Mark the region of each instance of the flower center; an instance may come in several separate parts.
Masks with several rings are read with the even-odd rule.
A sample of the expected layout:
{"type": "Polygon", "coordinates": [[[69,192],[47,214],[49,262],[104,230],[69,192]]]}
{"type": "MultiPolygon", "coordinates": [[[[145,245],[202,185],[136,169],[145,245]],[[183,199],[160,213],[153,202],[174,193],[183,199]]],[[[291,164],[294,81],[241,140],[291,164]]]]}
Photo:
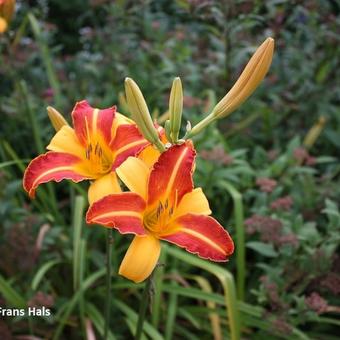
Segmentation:
{"type": "Polygon", "coordinates": [[[99,142],[91,143],[91,142],[87,144],[85,151],[85,156],[86,158],[89,162],[89,166],[91,170],[91,171],[94,175],[99,176],[110,172],[111,171],[112,163],[112,157],[109,153],[104,151],[99,142]]]}
{"type": "Polygon", "coordinates": [[[155,208],[151,210],[144,215],[143,223],[146,230],[153,234],[157,235],[165,232],[168,226],[168,225],[172,218],[176,204],[171,206],[169,203],[169,198],[164,201],[159,201],[155,208]]]}

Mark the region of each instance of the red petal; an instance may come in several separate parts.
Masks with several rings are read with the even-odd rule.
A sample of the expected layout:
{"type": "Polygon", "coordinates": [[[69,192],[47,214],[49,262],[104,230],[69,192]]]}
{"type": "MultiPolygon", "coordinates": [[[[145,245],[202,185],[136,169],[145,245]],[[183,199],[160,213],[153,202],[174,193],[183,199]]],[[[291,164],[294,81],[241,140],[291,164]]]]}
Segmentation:
{"type": "Polygon", "coordinates": [[[145,231],[143,227],[143,214],[145,207],[145,202],[139,195],[129,192],[124,193],[109,195],[95,202],[89,209],[86,216],[87,223],[97,223],[109,227],[113,227],[118,229],[120,233],[124,234],[127,233],[131,233],[140,235],[144,235],[145,231]]]}
{"type": "Polygon", "coordinates": [[[115,137],[110,146],[111,150],[115,153],[115,159],[113,165],[112,170],[114,170],[121,164],[130,156],[134,156],[144,148],[151,143],[145,140],[138,130],[138,128],[134,125],[129,124],[126,124],[118,126],[115,137]]]}
{"type": "Polygon", "coordinates": [[[75,182],[90,178],[80,173],[77,166],[81,161],[79,158],[71,154],[55,152],[48,152],[39,156],[32,160],[26,169],[24,175],[23,183],[24,189],[28,192],[30,197],[34,198],[35,194],[35,190],[40,184],[52,181],[59,182],[64,179],[69,179],[75,182]]]}
{"type": "Polygon", "coordinates": [[[185,193],[192,191],[193,187],[192,174],[193,164],[196,153],[194,150],[191,142],[189,141],[181,145],[174,145],[166,151],[161,154],[158,160],[154,165],[153,169],[151,172],[148,187],[148,205],[151,205],[160,200],[168,199],[173,203],[177,194],[177,203],[179,202],[185,193]]]}
{"type": "Polygon", "coordinates": [[[234,250],[234,245],[232,240],[228,233],[216,220],[209,216],[188,214],[178,218],[178,219],[174,221],[175,225],[171,227],[175,232],[171,234],[160,237],[162,239],[168,241],[186,249],[188,252],[196,254],[200,257],[214,261],[226,261],[233,252],[234,250]]]}
{"type": "Polygon", "coordinates": [[[101,132],[102,136],[107,145],[111,140],[111,130],[116,111],[116,107],[114,105],[113,107],[101,110],[91,107],[87,101],[83,100],[84,101],[77,102],[72,112],[73,123],[76,134],[78,138],[82,144],[86,144],[90,137],[97,134],[97,132],[101,132]]]}

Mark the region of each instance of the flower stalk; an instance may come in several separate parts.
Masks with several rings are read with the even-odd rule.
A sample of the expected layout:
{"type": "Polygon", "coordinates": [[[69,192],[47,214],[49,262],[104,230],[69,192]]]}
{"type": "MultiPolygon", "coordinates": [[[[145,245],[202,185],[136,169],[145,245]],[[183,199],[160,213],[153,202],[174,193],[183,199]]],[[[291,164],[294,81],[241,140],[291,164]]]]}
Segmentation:
{"type": "Polygon", "coordinates": [[[151,287],[152,281],[152,277],[153,275],[151,274],[146,281],[143,291],[140,305],[139,312],[137,327],[136,331],[135,340],[140,340],[142,335],[143,326],[146,314],[147,306],[148,306],[149,294],[151,287]]]}
{"type": "Polygon", "coordinates": [[[111,293],[111,280],[112,264],[111,266],[112,253],[113,237],[112,228],[108,228],[107,231],[107,235],[106,260],[107,271],[106,286],[106,304],[105,321],[104,340],[108,339],[108,335],[110,319],[111,293]]]}

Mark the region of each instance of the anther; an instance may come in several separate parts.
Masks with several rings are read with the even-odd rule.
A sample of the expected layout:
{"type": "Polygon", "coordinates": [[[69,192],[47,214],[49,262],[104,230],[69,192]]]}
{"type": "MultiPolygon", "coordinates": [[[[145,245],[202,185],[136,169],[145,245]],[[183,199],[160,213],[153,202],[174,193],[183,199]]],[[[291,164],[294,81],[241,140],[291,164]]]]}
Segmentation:
{"type": "Polygon", "coordinates": [[[99,150],[99,146],[98,141],[96,144],[94,153],[97,154],[98,148],[99,150]]]}
{"type": "Polygon", "coordinates": [[[90,152],[88,148],[87,147],[85,152],[86,154],[86,159],[88,159],[89,161],[90,157],[90,152]]]}

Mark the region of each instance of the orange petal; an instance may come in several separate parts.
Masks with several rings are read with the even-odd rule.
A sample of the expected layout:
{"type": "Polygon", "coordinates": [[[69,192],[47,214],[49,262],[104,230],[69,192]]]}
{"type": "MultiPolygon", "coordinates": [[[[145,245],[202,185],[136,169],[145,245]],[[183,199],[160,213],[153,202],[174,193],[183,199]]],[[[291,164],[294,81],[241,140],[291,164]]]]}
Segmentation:
{"type": "Polygon", "coordinates": [[[4,18],[0,17],[0,34],[5,32],[7,30],[8,26],[7,22],[6,21],[4,18]]]}
{"type": "Polygon", "coordinates": [[[48,150],[58,152],[66,153],[71,154],[83,159],[85,158],[86,154],[84,146],[80,143],[75,133],[74,129],[67,125],[64,125],[55,135],[52,139],[50,143],[47,147],[48,150]]]}
{"type": "Polygon", "coordinates": [[[114,140],[111,142],[110,147],[115,156],[115,159],[112,168],[113,170],[121,164],[130,156],[134,156],[150,143],[146,140],[143,137],[138,130],[137,126],[128,124],[118,126],[114,140]]]}
{"type": "Polygon", "coordinates": [[[146,166],[144,162],[137,158],[133,157],[130,157],[120,165],[116,170],[116,172],[119,177],[128,188],[132,192],[136,193],[146,200],[147,186],[148,179],[150,171],[148,167],[146,166]]]}
{"type": "Polygon", "coordinates": [[[116,174],[112,172],[99,178],[94,181],[90,186],[88,190],[88,196],[89,204],[91,205],[95,202],[108,195],[121,192],[121,188],[120,188],[116,174]]]}
{"type": "Polygon", "coordinates": [[[125,192],[127,193],[113,194],[105,197],[93,203],[90,207],[87,213],[86,218],[87,223],[94,223],[103,225],[109,227],[117,228],[121,234],[129,233],[141,235],[146,234],[143,225],[143,213],[145,209],[145,202],[139,195],[129,192],[125,192]]]}
{"type": "Polygon", "coordinates": [[[151,274],[157,263],[160,253],[161,248],[160,243],[158,239],[151,235],[146,235],[141,237],[139,236],[135,236],[132,242],[127,251],[119,269],[119,274],[137,283],[144,281],[151,274]]]}
{"type": "Polygon", "coordinates": [[[138,154],[138,158],[140,159],[150,168],[156,163],[161,153],[160,153],[158,149],[157,149],[152,145],[150,145],[145,148],[138,154]]]}
{"type": "Polygon", "coordinates": [[[24,189],[28,192],[30,197],[34,198],[36,189],[40,184],[53,181],[59,182],[64,179],[69,179],[75,182],[81,181],[85,179],[91,178],[91,175],[81,168],[81,160],[77,157],[71,154],[54,152],[48,152],[39,156],[32,160],[26,169],[24,175],[23,183],[24,189]]]}
{"type": "Polygon", "coordinates": [[[195,155],[196,154],[190,141],[187,142],[180,145],[174,145],[166,151],[161,154],[157,162],[155,163],[150,175],[148,186],[148,205],[152,205],[160,200],[169,199],[172,203],[177,199],[178,203],[186,193],[191,192],[193,188],[192,173],[193,166],[195,155]]]}
{"type": "Polygon", "coordinates": [[[178,218],[178,219],[174,221],[174,225],[166,231],[169,233],[160,237],[162,239],[168,241],[186,249],[188,252],[196,254],[200,257],[205,259],[209,259],[213,261],[226,261],[233,252],[234,250],[234,245],[232,240],[228,233],[216,220],[209,216],[196,215],[192,214],[188,214],[178,218]]]}
{"type": "Polygon", "coordinates": [[[194,190],[184,195],[174,212],[174,219],[180,216],[185,215],[189,213],[203,215],[210,215],[211,211],[209,207],[209,203],[201,188],[195,188],[194,190]]]}
{"type": "Polygon", "coordinates": [[[107,145],[111,142],[111,130],[115,116],[116,108],[115,106],[105,109],[101,110],[91,107],[87,101],[83,100],[84,101],[77,102],[72,112],[73,125],[77,136],[80,142],[84,145],[89,142],[91,136],[96,136],[99,131],[102,137],[107,145]]]}

